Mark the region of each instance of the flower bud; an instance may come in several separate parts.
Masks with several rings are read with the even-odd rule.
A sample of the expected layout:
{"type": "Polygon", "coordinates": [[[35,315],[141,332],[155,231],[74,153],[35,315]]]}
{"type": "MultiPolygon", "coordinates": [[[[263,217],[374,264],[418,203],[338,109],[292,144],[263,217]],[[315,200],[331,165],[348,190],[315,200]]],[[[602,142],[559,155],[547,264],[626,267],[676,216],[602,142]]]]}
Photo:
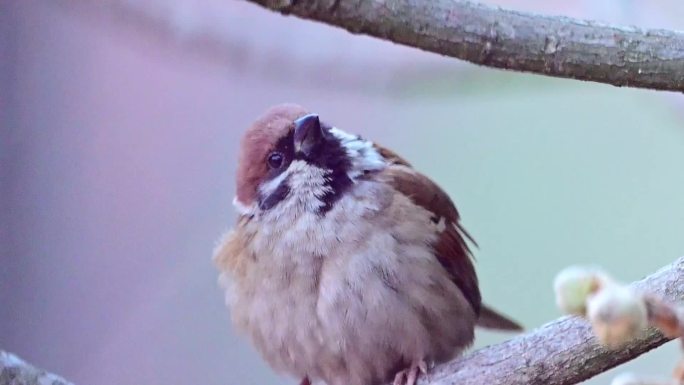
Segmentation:
{"type": "Polygon", "coordinates": [[[554,289],[556,296],[556,303],[560,310],[567,314],[586,315],[586,303],[589,297],[603,286],[612,281],[609,277],[599,269],[593,268],[575,266],[571,266],[561,271],[556,277],[554,281],[554,289]]]}
{"type": "Polygon", "coordinates": [[[625,286],[610,284],[604,287],[587,301],[587,315],[600,342],[610,348],[616,348],[639,336],[648,327],[648,317],[646,305],[642,297],[625,286]]]}

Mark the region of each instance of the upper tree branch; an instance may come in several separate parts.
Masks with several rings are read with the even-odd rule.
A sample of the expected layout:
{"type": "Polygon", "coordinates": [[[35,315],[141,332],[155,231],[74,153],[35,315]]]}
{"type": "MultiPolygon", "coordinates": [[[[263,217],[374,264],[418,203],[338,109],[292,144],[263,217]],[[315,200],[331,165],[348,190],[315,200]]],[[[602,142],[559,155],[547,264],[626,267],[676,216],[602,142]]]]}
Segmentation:
{"type": "Polygon", "coordinates": [[[248,0],[276,11],[323,22],[343,28],[353,33],[362,33],[398,43],[492,67],[605,83],[615,85],[675,91],[684,91],[684,33],[664,30],[646,30],[629,27],[621,27],[563,17],[543,16],[507,10],[462,0],[248,0]]]}

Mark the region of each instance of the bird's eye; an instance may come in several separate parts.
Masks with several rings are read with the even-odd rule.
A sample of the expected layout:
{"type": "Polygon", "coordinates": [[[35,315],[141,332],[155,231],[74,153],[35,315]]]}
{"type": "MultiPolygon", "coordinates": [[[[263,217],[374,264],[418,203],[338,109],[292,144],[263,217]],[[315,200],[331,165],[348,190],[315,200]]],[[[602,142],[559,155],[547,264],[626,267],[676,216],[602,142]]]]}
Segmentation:
{"type": "Polygon", "coordinates": [[[273,152],[268,155],[267,161],[269,166],[273,169],[277,169],[281,167],[284,161],[284,157],[282,153],[278,152],[273,152]]]}

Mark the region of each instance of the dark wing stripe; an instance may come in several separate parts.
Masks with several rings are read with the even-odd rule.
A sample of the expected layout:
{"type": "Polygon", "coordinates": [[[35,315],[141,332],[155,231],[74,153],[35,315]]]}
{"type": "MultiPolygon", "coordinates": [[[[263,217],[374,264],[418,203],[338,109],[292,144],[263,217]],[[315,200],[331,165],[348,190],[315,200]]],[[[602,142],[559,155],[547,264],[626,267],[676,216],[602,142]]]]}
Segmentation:
{"type": "Polygon", "coordinates": [[[474,310],[479,313],[481,300],[476,273],[473,264],[470,251],[466,239],[472,239],[462,229],[459,223],[459,214],[452,201],[446,193],[427,177],[400,163],[390,166],[383,172],[389,177],[389,181],[396,190],[410,198],[414,203],[433,213],[433,218],[438,222],[443,218],[445,222],[445,229],[439,234],[439,238],[434,246],[437,257],[440,262],[452,277],[452,281],[459,287],[474,310]]]}
{"type": "Polygon", "coordinates": [[[440,236],[435,248],[438,260],[451,275],[453,281],[460,289],[476,313],[479,314],[481,303],[481,295],[479,289],[478,281],[470,255],[468,248],[462,236],[452,224],[447,223],[447,226],[440,236]]]}

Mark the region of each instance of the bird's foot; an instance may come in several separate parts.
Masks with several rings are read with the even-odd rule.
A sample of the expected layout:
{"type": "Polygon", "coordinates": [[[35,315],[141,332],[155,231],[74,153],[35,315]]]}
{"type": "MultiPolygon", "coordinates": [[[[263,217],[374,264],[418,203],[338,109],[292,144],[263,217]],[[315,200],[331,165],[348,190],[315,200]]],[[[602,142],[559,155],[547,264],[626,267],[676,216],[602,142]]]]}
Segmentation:
{"type": "Polygon", "coordinates": [[[423,360],[422,360],[412,364],[407,368],[398,372],[395,376],[393,383],[393,385],[415,385],[419,374],[427,375],[428,369],[427,363],[423,360]]]}

